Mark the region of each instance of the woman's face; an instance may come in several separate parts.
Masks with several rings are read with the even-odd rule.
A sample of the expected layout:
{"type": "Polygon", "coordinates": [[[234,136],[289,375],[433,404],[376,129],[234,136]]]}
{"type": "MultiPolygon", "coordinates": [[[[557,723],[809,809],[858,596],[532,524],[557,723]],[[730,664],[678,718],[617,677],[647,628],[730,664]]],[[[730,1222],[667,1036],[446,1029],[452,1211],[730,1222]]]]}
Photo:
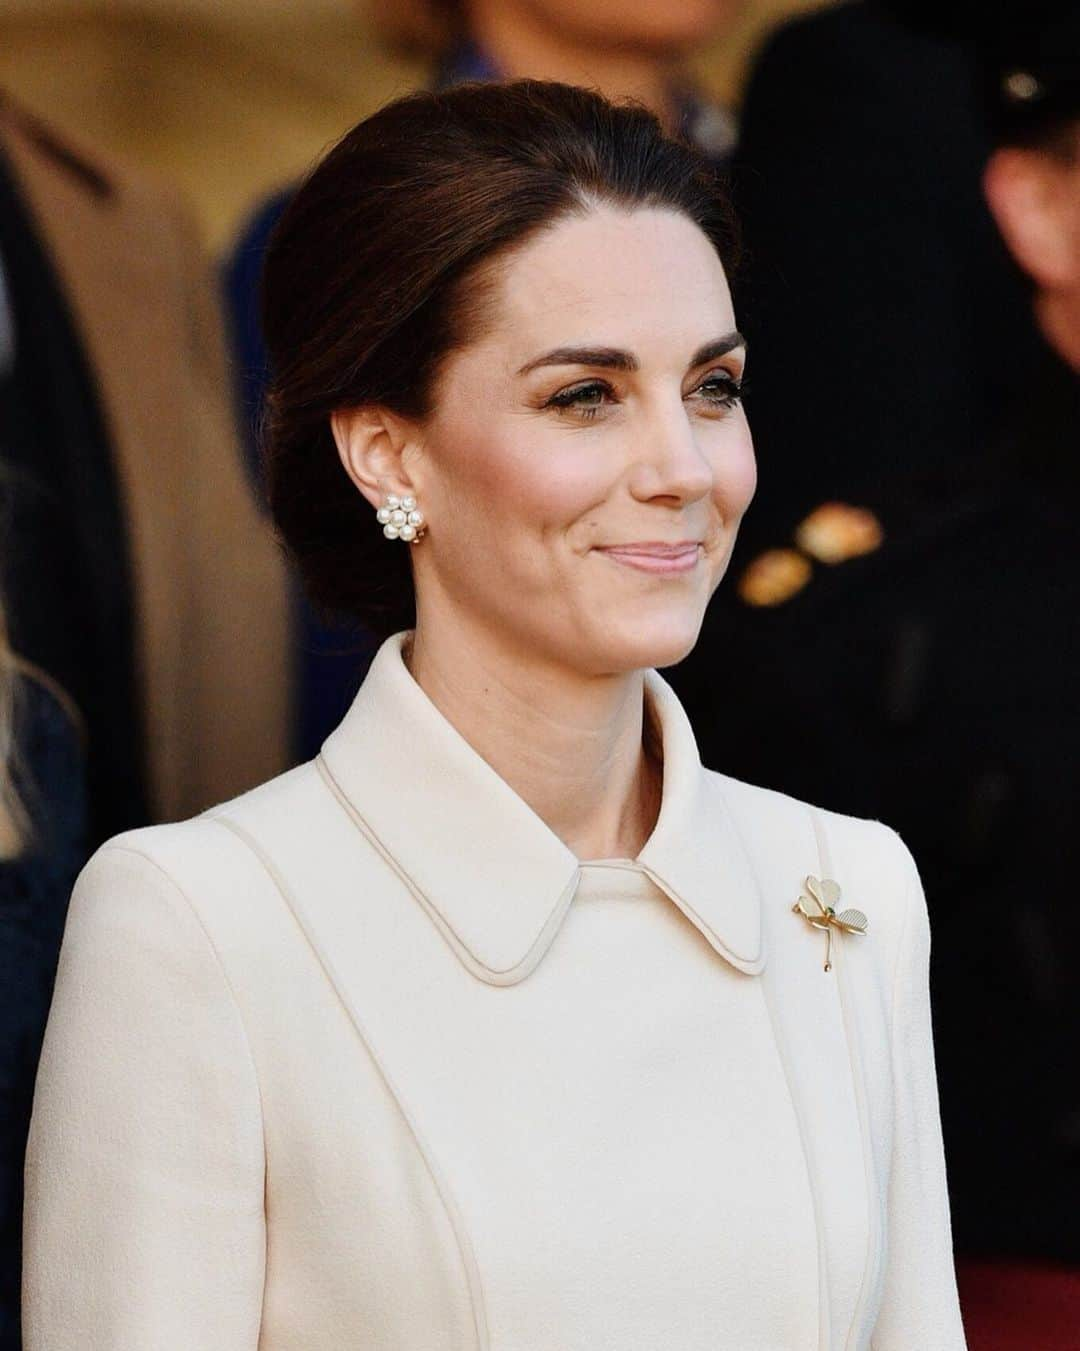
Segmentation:
{"type": "Polygon", "coordinates": [[[541,660],[600,676],[674,664],[694,646],[708,601],[726,569],[738,527],[756,485],[750,430],[737,394],[745,357],[723,268],[707,238],[688,218],[669,210],[600,208],[558,222],[510,257],[502,267],[483,337],[447,358],[435,390],[434,411],[420,428],[415,453],[405,461],[430,529],[413,553],[420,625],[434,608],[466,632],[479,630],[541,660]]]}

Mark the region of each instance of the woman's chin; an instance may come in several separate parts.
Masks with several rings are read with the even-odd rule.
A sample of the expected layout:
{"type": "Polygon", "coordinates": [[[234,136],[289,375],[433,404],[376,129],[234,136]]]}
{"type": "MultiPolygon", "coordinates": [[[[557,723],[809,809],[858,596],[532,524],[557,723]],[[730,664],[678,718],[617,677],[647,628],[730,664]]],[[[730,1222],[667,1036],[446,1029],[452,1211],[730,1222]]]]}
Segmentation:
{"type": "Polygon", "coordinates": [[[674,666],[688,656],[696,644],[705,612],[695,609],[691,612],[662,614],[649,623],[643,623],[640,617],[631,616],[607,629],[598,645],[598,669],[619,672],[674,666]]]}

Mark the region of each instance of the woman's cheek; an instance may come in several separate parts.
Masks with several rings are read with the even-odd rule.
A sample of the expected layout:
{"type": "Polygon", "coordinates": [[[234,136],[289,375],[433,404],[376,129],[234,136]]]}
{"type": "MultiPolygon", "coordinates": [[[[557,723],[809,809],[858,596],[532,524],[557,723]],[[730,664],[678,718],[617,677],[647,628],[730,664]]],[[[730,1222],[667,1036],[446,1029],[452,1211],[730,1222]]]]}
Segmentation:
{"type": "Polygon", "coordinates": [[[563,437],[553,444],[542,438],[523,447],[508,477],[506,489],[520,515],[540,525],[570,524],[608,495],[612,486],[604,470],[604,457],[580,440],[563,437]]]}
{"type": "Polygon", "coordinates": [[[722,507],[726,516],[738,520],[752,501],[757,485],[757,467],[752,437],[743,414],[741,432],[734,445],[729,445],[718,470],[717,482],[720,493],[722,507]]]}

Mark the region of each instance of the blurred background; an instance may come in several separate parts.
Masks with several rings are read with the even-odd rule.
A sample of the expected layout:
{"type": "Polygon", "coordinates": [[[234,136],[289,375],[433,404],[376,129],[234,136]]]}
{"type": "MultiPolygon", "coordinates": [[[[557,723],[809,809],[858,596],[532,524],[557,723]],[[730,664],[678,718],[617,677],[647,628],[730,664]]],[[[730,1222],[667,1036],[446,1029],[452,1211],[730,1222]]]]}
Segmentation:
{"type": "MultiPolygon", "coordinates": [[[[179,185],[195,209],[208,245],[218,252],[228,245],[254,201],[303,171],[322,147],[383,102],[425,81],[428,64],[419,53],[409,57],[380,39],[395,22],[362,0],[145,0],[0,0],[0,82],[13,95],[56,125],[179,185]]],[[[731,23],[690,59],[704,87],[725,103],[737,101],[751,54],[771,27],[785,17],[821,0],[760,0],[746,5],[731,0],[731,23]]]]}
{"type": "Polygon", "coordinates": [[[0,0],[0,990],[0,1351],[17,1349],[21,1169],[35,1073],[70,888],[89,851],[118,830],[199,812],[312,755],[353,698],[375,645],[373,636],[308,606],[274,542],[263,502],[256,425],[267,374],[258,320],[258,272],[266,241],[299,178],[330,142],[385,101],[418,87],[519,75],[558,78],[640,98],[707,156],[735,196],[746,256],[732,286],[749,349],[747,403],[759,461],[759,492],[694,654],[670,673],[710,767],[898,828],[920,865],[934,933],[931,975],[940,1090],[961,1293],[971,1351],[1080,1351],[1080,906],[1080,723],[1075,710],[1080,571],[1075,515],[1080,424],[1080,6],[1076,0],[840,0],[365,0],[0,0]]]}

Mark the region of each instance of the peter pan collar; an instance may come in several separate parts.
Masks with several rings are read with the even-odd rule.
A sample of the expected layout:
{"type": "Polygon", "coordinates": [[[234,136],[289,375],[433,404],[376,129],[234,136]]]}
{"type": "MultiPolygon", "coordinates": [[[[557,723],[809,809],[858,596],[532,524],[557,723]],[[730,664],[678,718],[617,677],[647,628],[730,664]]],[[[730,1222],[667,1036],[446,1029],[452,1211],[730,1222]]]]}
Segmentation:
{"type": "MultiPolygon", "coordinates": [[[[321,772],[357,824],[412,891],[464,965],[478,978],[496,985],[512,985],[527,976],[546,954],[575,895],[581,866],[574,854],[464,739],[429,700],[406,667],[401,653],[409,634],[400,632],[382,644],[345,719],[324,743],[318,761],[321,772]]],[[[759,894],[753,869],[722,797],[719,777],[703,769],[690,723],[670,686],[655,671],[648,671],[644,693],[661,737],[664,767],[662,801],[656,827],[635,861],[727,962],[745,974],[758,974],[765,964],[759,894]]]]}

